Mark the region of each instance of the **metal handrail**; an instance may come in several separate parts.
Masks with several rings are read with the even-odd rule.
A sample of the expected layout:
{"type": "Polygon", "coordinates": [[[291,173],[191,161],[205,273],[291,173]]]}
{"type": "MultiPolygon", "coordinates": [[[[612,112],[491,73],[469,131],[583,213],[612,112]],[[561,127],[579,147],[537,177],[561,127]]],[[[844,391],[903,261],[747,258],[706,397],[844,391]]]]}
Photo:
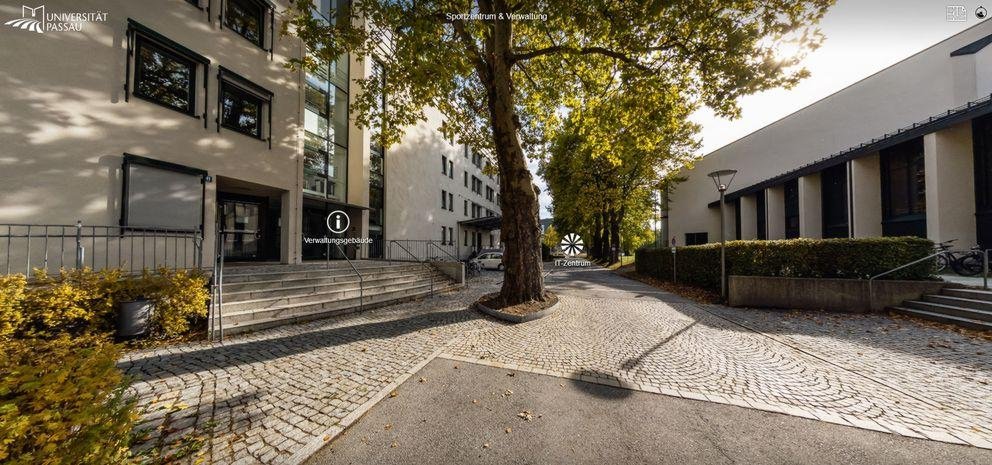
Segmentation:
{"type": "Polygon", "coordinates": [[[430,241],[429,240],[428,245],[436,248],[445,254],[449,256],[452,260],[456,262],[460,262],[462,260],[460,260],[448,251],[439,246],[435,241],[430,241]]]}
{"type": "Polygon", "coordinates": [[[422,265],[427,267],[430,280],[430,295],[433,296],[434,294],[434,275],[433,270],[429,264],[424,260],[420,260],[405,247],[400,243],[396,240],[389,240],[389,258],[391,262],[391,249],[394,242],[397,245],[408,254],[416,261],[422,265]]]}
{"type": "Polygon", "coordinates": [[[360,285],[360,311],[364,311],[364,277],[361,273],[353,263],[339,244],[335,242],[333,245],[340,251],[342,255],[355,273],[358,276],[360,285]]]}
{"type": "Polygon", "coordinates": [[[219,342],[223,342],[223,295],[224,250],[223,249],[225,231],[221,229],[221,225],[218,220],[215,231],[215,249],[213,279],[213,297],[211,307],[211,315],[208,319],[209,323],[208,339],[212,340],[216,331],[219,342]]]}
{"type": "MultiPolygon", "coordinates": [[[[874,301],[873,282],[878,278],[895,272],[937,257],[946,253],[947,253],[947,250],[942,250],[889,270],[870,277],[868,280],[868,285],[869,301],[868,303],[870,311],[874,301]]],[[[987,253],[985,261],[987,262],[987,253]]]]}

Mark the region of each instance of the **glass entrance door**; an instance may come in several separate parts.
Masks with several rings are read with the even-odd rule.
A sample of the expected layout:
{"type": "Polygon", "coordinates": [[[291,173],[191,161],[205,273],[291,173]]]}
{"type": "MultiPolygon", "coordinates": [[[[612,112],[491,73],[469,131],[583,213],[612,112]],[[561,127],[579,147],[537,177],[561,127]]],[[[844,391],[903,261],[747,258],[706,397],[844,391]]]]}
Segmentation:
{"type": "Polygon", "coordinates": [[[226,260],[256,260],[262,258],[262,254],[265,249],[264,245],[265,235],[262,223],[265,212],[263,204],[249,201],[227,199],[221,201],[222,218],[221,222],[224,233],[224,252],[226,260]]]}

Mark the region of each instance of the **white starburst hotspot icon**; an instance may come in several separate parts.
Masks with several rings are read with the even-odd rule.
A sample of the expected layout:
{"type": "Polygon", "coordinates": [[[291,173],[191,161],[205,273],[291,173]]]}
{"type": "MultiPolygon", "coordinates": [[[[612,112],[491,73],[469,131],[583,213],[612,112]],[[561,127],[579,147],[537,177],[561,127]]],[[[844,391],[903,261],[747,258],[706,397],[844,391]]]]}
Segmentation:
{"type": "Polygon", "coordinates": [[[580,236],[571,232],[563,238],[561,242],[561,249],[566,255],[573,256],[580,254],[583,249],[583,243],[580,236]]]}

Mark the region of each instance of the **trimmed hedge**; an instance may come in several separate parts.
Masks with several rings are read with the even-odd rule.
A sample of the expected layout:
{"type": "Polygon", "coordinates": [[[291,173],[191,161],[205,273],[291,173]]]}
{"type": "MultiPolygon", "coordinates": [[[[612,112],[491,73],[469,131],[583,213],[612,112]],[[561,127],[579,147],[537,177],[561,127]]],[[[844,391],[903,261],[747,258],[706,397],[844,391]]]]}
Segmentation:
{"type": "MultiPolygon", "coordinates": [[[[934,244],[931,240],[914,237],[880,237],[853,239],[802,239],[759,241],[731,241],[726,244],[727,274],[747,276],[865,279],[934,253],[934,244]]],[[[678,282],[716,291],[720,289],[720,244],[678,247],[676,261],[678,282]]],[[[636,272],[665,280],[671,280],[673,269],[671,248],[647,248],[636,251],[636,272]]],[[[930,279],[935,269],[935,262],[927,261],[885,276],[884,279],[923,280],[930,279]]]]}

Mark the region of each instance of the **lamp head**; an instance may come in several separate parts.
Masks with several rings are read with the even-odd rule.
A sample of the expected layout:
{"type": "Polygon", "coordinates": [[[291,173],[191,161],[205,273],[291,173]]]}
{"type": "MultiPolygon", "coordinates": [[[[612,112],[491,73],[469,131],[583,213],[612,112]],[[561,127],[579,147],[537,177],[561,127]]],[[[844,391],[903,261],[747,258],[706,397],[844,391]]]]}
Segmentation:
{"type": "Polygon", "coordinates": [[[727,170],[720,170],[709,173],[708,175],[713,181],[719,192],[725,192],[727,189],[738,171],[729,169],[727,170]]]}

